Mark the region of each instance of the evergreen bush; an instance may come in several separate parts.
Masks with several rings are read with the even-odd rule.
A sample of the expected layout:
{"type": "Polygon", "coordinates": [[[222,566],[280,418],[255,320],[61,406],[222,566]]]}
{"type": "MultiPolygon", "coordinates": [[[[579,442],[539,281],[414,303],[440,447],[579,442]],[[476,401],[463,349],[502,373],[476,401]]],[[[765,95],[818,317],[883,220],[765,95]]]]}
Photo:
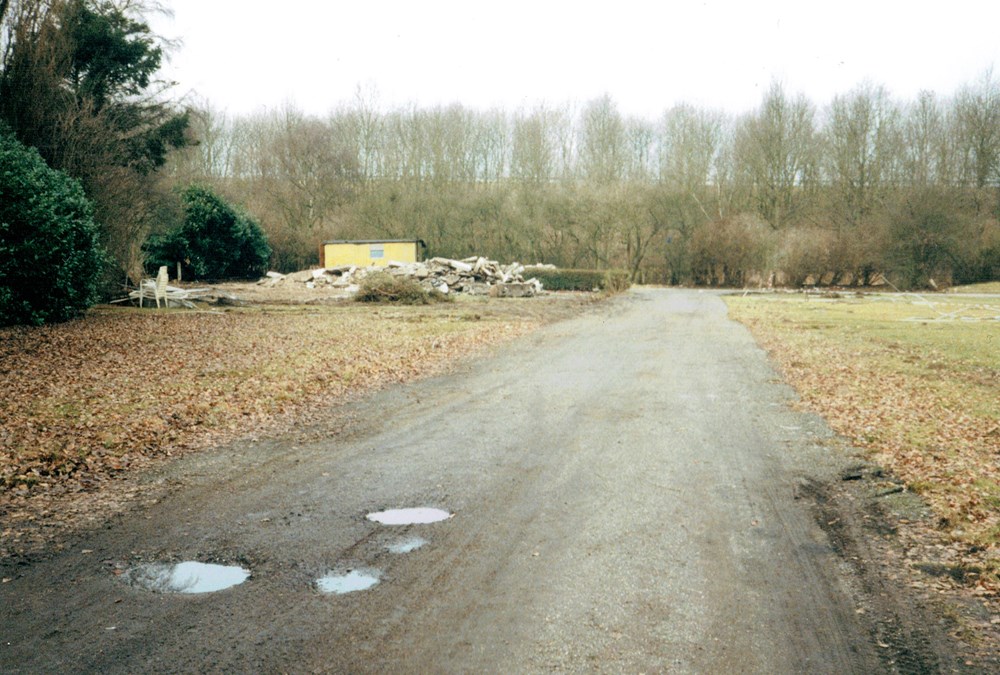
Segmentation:
{"type": "Polygon", "coordinates": [[[80,184],[60,171],[50,168],[36,151],[21,144],[8,129],[0,126],[0,325],[28,324],[34,325],[71,319],[97,300],[98,279],[106,258],[98,243],[98,228],[93,219],[93,209],[80,184]]]}
{"type": "Polygon", "coordinates": [[[260,277],[266,272],[271,252],[266,236],[258,223],[207,188],[192,186],[182,192],[185,213],[183,223],[177,228],[160,237],[152,238],[147,246],[149,270],[154,270],[161,265],[165,265],[172,270],[177,261],[181,263],[185,278],[218,279],[244,279],[260,277]]]}

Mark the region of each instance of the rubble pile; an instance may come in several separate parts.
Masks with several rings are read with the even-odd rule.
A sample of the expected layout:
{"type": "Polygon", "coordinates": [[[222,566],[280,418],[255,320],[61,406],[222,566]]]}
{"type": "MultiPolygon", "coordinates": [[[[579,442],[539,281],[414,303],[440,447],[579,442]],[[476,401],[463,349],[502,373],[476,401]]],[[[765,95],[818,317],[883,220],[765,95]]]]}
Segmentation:
{"type": "Polygon", "coordinates": [[[148,279],[142,282],[138,288],[128,293],[128,297],[113,302],[123,302],[129,300],[138,300],[139,306],[143,306],[144,302],[152,306],[158,307],[162,298],[165,307],[181,307],[191,309],[197,308],[192,300],[203,300],[214,293],[211,288],[181,288],[169,285],[164,286],[159,298],[157,298],[156,280],[148,279]]]}
{"type": "MultiPolygon", "coordinates": [[[[246,304],[243,300],[232,294],[218,288],[183,288],[167,285],[160,297],[164,307],[175,308],[198,309],[198,303],[222,306],[242,306],[246,304]]],[[[156,308],[160,306],[156,296],[155,280],[150,279],[143,281],[139,288],[131,291],[124,297],[110,301],[110,304],[118,304],[136,300],[139,307],[147,306],[156,308]]]]}
{"type": "Polygon", "coordinates": [[[438,258],[414,263],[389,262],[384,266],[371,267],[343,266],[306,270],[286,275],[271,271],[257,283],[268,288],[289,283],[303,283],[309,288],[328,288],[339,289],[352,294],[357,292],[359,282],[370,274],[382,272],[414,279],[429,290],[433,289],[446,294],[454,292],[475,295],[491,295],[497,297],[532,297],[542,290],[541,282],[533,278],[527,280],[523,278],[524,266],[516,262],[506,265],[481,257],[472,257],[461,260],[438,258]]]}

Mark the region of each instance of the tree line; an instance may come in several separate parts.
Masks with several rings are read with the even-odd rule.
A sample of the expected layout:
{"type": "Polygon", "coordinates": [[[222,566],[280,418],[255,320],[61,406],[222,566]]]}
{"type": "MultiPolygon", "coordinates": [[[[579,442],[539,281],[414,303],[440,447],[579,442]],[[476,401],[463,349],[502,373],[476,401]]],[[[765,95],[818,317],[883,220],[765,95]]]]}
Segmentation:
{"type": "MultiPolygon", "coordinates": [[[[174,255],[194,269],[235,269],[231,264],[194,264],[207,249],[188,240],[201,226],[187,224],[192,185],[243,207],[224,217],[225,237],[241,232],[254,234],[249,247],[282,271],[314,265],[320,241],[337,238],[422,238],[432,254],[454,257],[473,255],[574,268],[626,269],[637,281],[708,284],[866,282],[878,274],[906,286],[999,278],[1000,267],[1000,85],[990,72],[946,95],[924,92],[911,101],[895,100],[885,87],[865,82],[820,106],[773,83],[753,111],[738,116],[683,104],[654,119],[624,115],[610,95],[583,103],[483,110],[461,106],[385,106],[368,90],[324,116],[307,115],[294,106],[231,117],[206,104],[180,105],[157,75],[168,44],[150,30],[146,17],[160,9],[155,0],[0,0],[0,125],[50,166],[80,182],[105,255],[105,293],[174,255]],[[258,223],[267,241],[254,235],[258,223]]],[[[240,262],[235,267],[257,271],[265,264],[240,262]]]]}
{"type": "Polygon", "coordinates": [[[371,94],[359,91],[355,100],[324,117],[306,115],[293,106],[232,118],[207,106],[191,113],[191,124],[201,144],[176,155],[170,169],[176,179],[209,181],[259,217],[272,239],[276,266],[291,270],[314,262],[317,242],[325,238],[421,237],[435,254],[462,257],[473,254],[574,267],[625,268],[640,280],[671,283],[742,284],[769,271],[791,285],[824,278],[864,283],[874,274],[890,274],[898,284],[981,280],[1000,276],[1000,83],[988,72],[948,97],[926,92],[905,103],[894,99],[884,87],[865,82],[821,108],[773,83],[755,111],[737,116],[680,104],[655,120],[623,115],[610,95],[580,105],[542,106],[514,111],[469,109],[461,105],[383,109],[371,94]]]}

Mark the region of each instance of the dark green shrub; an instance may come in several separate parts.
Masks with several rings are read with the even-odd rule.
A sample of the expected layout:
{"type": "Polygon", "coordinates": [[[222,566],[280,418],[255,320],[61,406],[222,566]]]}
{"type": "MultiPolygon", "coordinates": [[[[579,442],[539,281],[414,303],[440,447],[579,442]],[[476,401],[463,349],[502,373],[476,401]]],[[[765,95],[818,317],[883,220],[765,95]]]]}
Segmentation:
{"type": "Polygon", "coordinates": [[[97,283],[104,261],[104,255],[98,244],[98,228],[92,218],[92,207],[79,183],[59,171],[50,168],[36,151],[20,144],[6,128],[0,127],[0,325],[27,324],[37,325],[70,319],[97,301],[97,283]]]}
{"type": "Polygon", "coordinates": [[[556,291],[591,291],[608,289],[609,282],[613,284],[621,291],[621,283],[629,284],[627,271],[609,271],[586,269],[568,269],[540,267],[527,267],[523,273],[524,279],[535,278],[541,281],[545,290],[556,291]],[[621,280],[621,275],[625,276],[625,282],[621,280]]]}
{"type": "Polygon", "coordinates": [[[263,275],[267,270],[271,249],[259,224],[207,188],[192,186],[183,191],[184,220],[180,227],[162,236],[151,239],[147,247],[150,270],[164,264],[172,270],[176,262],[181,262],[186,277],[210,279],[253,278],[263,275]]]}
{"type": "Polygon", "coordinates": [[[550,268],[542,268],[528,267],[522,275],[526,278],[536,278],[542,283],[545,290],[556,291],[591,291],[598,290],[602,287],[604,280],[604,272],[599,270],[550,268]]]}
{"type": "Polygon", "coordinates": [[[418,282],[412,278],[395,276],[387,272],[378,272],[366,276],[359,284],[360,289],[355,298],[358,302],[380,302],[404,304],[411,305],[452,300],[451,296],[435,291],[428,291],[418,282]]]}

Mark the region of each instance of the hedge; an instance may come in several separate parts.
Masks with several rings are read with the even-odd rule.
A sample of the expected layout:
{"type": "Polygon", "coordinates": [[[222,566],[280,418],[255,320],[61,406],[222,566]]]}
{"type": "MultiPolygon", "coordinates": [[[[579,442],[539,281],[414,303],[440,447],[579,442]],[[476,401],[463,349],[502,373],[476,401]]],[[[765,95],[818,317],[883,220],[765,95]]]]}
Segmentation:
{"type": "Polygon", "coordinates": [[[556,291],[594,291],[621,292],[628,289],[631,285],[628,273],[622,270],[567,269],[543,267],[527,267],[523,275],[526,278],[536,278],[541,281],[545,290],[556,291]]]}

